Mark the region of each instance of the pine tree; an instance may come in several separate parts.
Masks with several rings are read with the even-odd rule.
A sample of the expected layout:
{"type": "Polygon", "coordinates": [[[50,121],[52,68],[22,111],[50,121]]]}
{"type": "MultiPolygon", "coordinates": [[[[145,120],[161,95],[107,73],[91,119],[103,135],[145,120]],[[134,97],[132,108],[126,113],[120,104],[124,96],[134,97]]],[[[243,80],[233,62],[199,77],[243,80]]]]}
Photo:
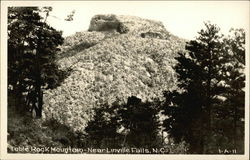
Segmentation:
{"type": "Polygon", "coordinates": [[[32,61],[30,61],[24,57],[32,57],[32,54],[27,54],[28,50],[31,53],[33,48],[29,47],[28,40],[32,40],[33,37],[30,36],[30,30],[34,30],[36,25],[37,25],[40,18],[38,12],[38,8],[34,8],[26,7],[28,8],[16,7],[10,7],[8,11],[8,80],[9,86],[12,86],[17,101],[15,105],[20,104],[20,100],[22,97],[22,93],[25,92],[28,84],[26,85],[25,77],[27,77],[29,73],[29,68],[32,61]]]}
{"type": "Polygon", "coordinates": [[[190,153],[208,153],[213,151],[212,142],[215,128],[214,127],[214,107],[222,102],[221,95],[226,91],[222,84],[223,78],[221,71],[221,69],[225,60],[224,55],[226,54],[223,50],[222,36],[219,33],[219,28],[215,25],[209,23],[205,23],[205,30],[201,29],[197,38],[187,43],[186,48],[187,52],[183,53],[179,53],[179,57],[176,58],[179,63],[174,67],[178,75],[178,83],[179,90],[168,92],[165,93],[166,100],[165,105],[165,113],[169,118],[165,120],[164,126],[171,137],[172,137],[178,142],[183,140],[190,144],[190,153]]]}
{"type": "Polygon", "coordinates": [[[121,146],[122,140],[122,135],[120,135],[117,131],[120,125],[119,122],[119,117],[116,112],[116,109],[117,105],[109,106],[110,105],[105,105],[101,108],[95,108],[94,110],[94,114],[93,119],[91,119],[88,123],[87,128],[86,126],[85,131],[87,134],[88,147],[107,148],[107,147],[114,148],[119,148],[123,146],[121,146]]]}
{"type": "Polygon", "coordinates": [[[9,86],[13,86],[13,90],[17,96],[19,101],[22,99],[26,99],[26,104],[28,107],[31,102],[32,107],[35,111],[37,118],[40,118],[42,113],[43,95],[43,89],[56,87],[66,74],[64,72],[59,70],[55,62],[56,54],[59,50],[57,47],[63,43],[62,33],[49,26],[46,22],[46,20],[49,15],[49,12],[53,9],[50,7],[45,7],[41,9],[37,7],[10,7],[8,11],[8,80],[9,86]],[[46,14],[44,18],[40,15],[42,11],[46,14]]]}
{"type": "Polygon", "coordinates": [[[128,130],[128,131],[124,138],[124,145],[128,145],[130,147],[136,147],[151,148],[158,147],[162,145],[160,141],[159,130],[159,125],[160,127],[159,121],[157,116],[160,110],[160,106],[157,101],[153,102],[141,102],[141,99],[138,98],[134,96],[130,96],[128,100],[127,104],[118,110],[119,115],[121,120],[121,125],[125,127],[124,128],[128,130]]]}
{"type": "Polygon", "coordinates": [[[111,106],[106,105],[101,108],[95,109],[95,113],[93,119],[88,122],[88,126],[85,128],[90,146],[102,148],[111,147],[134,147],[151,148],[163,146],[159,134],[159,123],[157,115],[159,112],[160,106],[158,103],[148,102],[143,103],[139,98],[133,96],[128,98],[127,104],[122,105],[114,104],[111,106]]]}
{"type": "Polygon", "coordinates": [[[244,72],[245,64],[245,33],[243,29],[239,29],[231,30],[232,35],[227,37],[224,39],[225,47],[225,52],[229,54],[227,54],[227,62],[225,63],[223,68],[224,84],[226,91],[224,95],[225,99],[224,103],[220,107],[218,115],[221,123],[218,127],[222,129],[224,134],[223,137],[227,137],[228,143],[227,148],[236,149],[238,153],[244,153],[244,120],[245,94],[244,90],[245,84],[245,76],[244,72]]]}

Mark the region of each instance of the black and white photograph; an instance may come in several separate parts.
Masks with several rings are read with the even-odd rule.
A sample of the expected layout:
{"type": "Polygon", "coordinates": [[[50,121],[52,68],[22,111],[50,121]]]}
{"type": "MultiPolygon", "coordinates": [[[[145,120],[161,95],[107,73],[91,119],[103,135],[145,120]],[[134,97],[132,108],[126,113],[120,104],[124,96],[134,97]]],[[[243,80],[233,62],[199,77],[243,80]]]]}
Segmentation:
{"type": "Polygon", "coordinates": [[[214,156],[219,159],[230,159],[245,160],[249,159],[249,37],[250,1],[244,1],[1,1],[1,8],[1,150],[0,159],[8,160],[13,159],[19,160],[28,159],[93,159],[95,155],[101,159],[113,159],[131,159],[132,154],[137,159],[166,159],[170,157],[174,159],[196,159],[210,159],[214,156]]]}

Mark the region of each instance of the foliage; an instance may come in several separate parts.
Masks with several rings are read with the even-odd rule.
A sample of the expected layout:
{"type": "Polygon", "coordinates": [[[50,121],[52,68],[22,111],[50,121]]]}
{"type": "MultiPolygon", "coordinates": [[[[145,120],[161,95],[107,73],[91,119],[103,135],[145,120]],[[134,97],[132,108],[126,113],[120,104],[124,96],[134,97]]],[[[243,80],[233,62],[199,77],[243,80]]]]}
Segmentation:
{"type": "MultiPolygon", "coordinates": [[[[237,41],[240,44],[235,44],[236,42],[236,38],[223,40],[223,36],[219,34],[219,28],[215,25],[209,23],[205,23],[206,29],[199,32],[199,37],[187,43],[186,48],[188,52],[186,53],[179,53],[179,57],[177,57],[178,64],[174,67],[178,75],[178,90],[170,91],[165,92],[166,101],[165,102],[165,113],[168,117],[164,123],[166,130],[173,139],[178,143],[183,139],[185,141],[190,145],[189,152],[192,153],[218,153],[218,149],[226,147],[227,148],[241,150],[242,146],[240,148],[235,145],[232,147],[234,137],[242,137],[243,127],[236,128],[236,125],[232,126],[232,120],[233,118],[235,123],[239,122],[243,115],[244,111],[244,94],[242,89],[244,86],[244,75],[242,71],[242,64],[236,65],[238,57],[244,57],[244,49],[243,45],[244,41],[237,41]],[[234,131],[240,129],[241,135],[232,134],[232,127],[234,131]],[[233,83],[237,86],[237,88],[233,87],[233,83]],[[232,105],[234,109],[238,110],[234,110],[229,106],[232,105]],[[235,116],[239,114],[242,116],[235,116]],[[239,54],[239,56],[234,55],[239,54]]],[[[244,39],[244,37],[240,37],[238,32],[238,39],[244,39]]]]}
{"type": "MultiPolygon", "coordinates": [[[[33,119],[28,113],[22,114],[16,111],[14,101],[12,93],[8,98],[8,105],[9,103],[8,112],[8,136],[7,140],[8,144],[8,153],[12,153],[16,151],[11,150],[11,147],[41,147],[39,148],[46,147],[69,147],[67,146],[77,147],[81,141],[78,137],[78,133],[73,132],[73,129],[67,126],[63,125],[59,123],[55,120],[51,119],[47,121],[43,121],[42,119],[33,119]]],[[[23,105],[22,103],[18,105],[23,105]]]]}
{"type": "MultiPolygon", "coordinates": [[[[228,143],[223,146],[232,149],[237,149],[237,153],[244,153],[244,129],[245,115],[244,117],[245,111],[245,90],[244,92],[245,84],[245,76],[244,72],[245,66],[245,33],[243,29],[232,29],[229,36],[224,38],[224,41],[226,45],[225,50],[228,53],[227,58],[228,61],[225,63],[224,68],[225,85],[226,91],[223,96],[226,97],[224,102],[218,109],[218,118],[220,122],[217,127],[221,129],[220,131],[224,134],[220,135],[226,137],[228,143]]],[[[224,147],[220,149],[225,149],[224,147]]]]}
{"type": "Polygon", "coordinates": [[[159,147],[163,146],[159,134],[159,117],[156,116],[159,112],[159,106],[155,103],[143,102],[138,98],[133,96],[128,98],[127,104],[123,105],[114,104],[111,106],[106,105],[100,108],[93,109],[95,110],[93,118],[89,121],[87,126],[85,130],[87,134],[89,145],[88,143],[88,147],[95,147],[102,148],[113,147],[117,148],[126,147],[130,148],[134,147],[141,148],[150,148],[159,147]]]}
{"type": "Polygon", "coordinates": [[[159,125],[160,127],[158,116],[157,116],[160,110],[159,104],[157,104],[156,100],[154,103],[146,102],[143,103],[139,98],[133,96],[128,98],[128,100],[127,105],[119,109],[118,112],[121,118],[121,122],[120,122],[123,127],[129,131],[126,135],[126,139],[124,140],[129,147],[135,147],[139,148],[141,147],[148,148],[161,147],[158,145],[162,145],[160,141],[159,132],[159,125]]]}
{"type": "Polygon", "coordinates": [[[40,10],[39,8],[35,7],[10,7],[8,11],[8,85],[13,87],[11,90],[15,92],[17,100],[26,99],[27,105],[28,107],[30,102],[33,110],[35,109],[37,117],[41,117],[42,106],[43,102],[43,89],[50,88],[55,88],[63,79],[67,75],[63,71],[59,70],[57,64],[55,64],[56,54],[59,50],[57,47],[63,43],[62,33],[57,31],[46,23],[46,20],[49,15],[49,12],[53,9],[50,7],[45,7],[40,10]],[[43,18],[40,14],[41,12],[45,12],[46,16],[43,18]],[[24,93],[27,96],[23,96],[24,93]]]}
{"type": "Polygon", "coordinates": [[[93,118],[89,121],[86,128],[85,127],[85,131],[87,135],[88,147],[105,148],[107,147],[112,148],[120,148],[122,143],[122,135],[120,135],[117,131],[117,130],[120,126],[119,122],[118,124],[119,118],[117,114],[116,107],[117,106],[110,106],[106,105],[102,107],[94,109],[94,114],[93,118]]]}
{"type": "Polygon", "coordinates": [[[100,32],[96,32],[92,31],[94,32],[78,32],[71,36],[66,37],[62,46],[60,47],[61,51],[57,57],[57,60],[62,58],[69,57],[70,57],[82,50],[86,49],[95,45],[105,38],[105,34],[100,32]]]}
{"type": "Polygon", "coordinates": [[[189,145],[183,140],[182,140],[178,143],[177,143],[173,140],[175,139],[169,138],[167,143],[163,146],[169,150],[169,152],[167,153],[172,154],[188,154],[189,152],[189,145]]]}

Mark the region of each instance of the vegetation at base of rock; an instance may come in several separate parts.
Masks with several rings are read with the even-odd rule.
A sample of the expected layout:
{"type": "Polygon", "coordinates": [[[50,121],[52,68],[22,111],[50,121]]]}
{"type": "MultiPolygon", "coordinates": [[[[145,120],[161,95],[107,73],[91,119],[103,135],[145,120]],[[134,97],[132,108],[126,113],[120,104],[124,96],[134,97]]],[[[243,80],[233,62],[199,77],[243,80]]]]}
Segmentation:
{"type": "MultiPolygon", "coordinates": [[[[13,147],[69,147],[67,146],[77,147],[79,142],[77,140],[78,135],[74,132],[72,128],[61,124],[56,121],[57,120],[52,119],[45,121],[41,119],[35,119],[30,116],[30,113],[26,112],[26,113],[16,110],[15,102],[13,100],[13,94],[10,94],[8,98],[8,139],[7,137],[8,143],[8,152],[14,153],[11,149],[13,147]]],[[[20,107],[26,104],[19,104],[19,108],[20,107]]]]}
{"type": "Polygon", "coordinates": [[[88,135],[90,139],[95,141],[95,147],[101,148],[104,147],[114,147],[118,148],[123,147],[134,147],[141,148],[139,147],[150,148],[154,148],[162,146],[160,139],[159,130],[160,130],[159,125],[160,127],[157,117],[160,107],[159,105],[148,102],[142,103],[140,99],[133,96],[128,98],[128,102],[124,105],[118,105],[114,104],[110,107],[108,106],[95,109],[95,114],[92,120],[88,122],[88,124],[85,130],[88,135]]]}
{"type": "MultiPolygon", "coordinates": [[[[130,108],[128,104],[122,105],[114,104],[111,106],[106,105],[99,108],[95,108],[92,114],[92,120],[88,122],[88,125],[85,132],[75,132],[71,127],[64,125],[53,119],[47,120],[45,121],[41,119],[34,119],[28,114],[24,114],[16,111],[12,96],[9,96],[8,105],[9,103],[8,113],[8,117],[12,117],[8,121],[8,153],[27,153],[25,152],[16,152],[11,149],[13,147],[51,147],[68,148],[66,147],[87,148],[98,148],[102,149],[111,148],[120,148],[125,147],[129,148],[134,147],[141,147],[151,149],[154,147],[164,147],[166,152],[164,153],[174,154],[185,154],[188,150],[188,145],[184,142],[175,145],[172,140],[167,143],[163,143],[161,140],[161,135],[157,135],[159,133],[153,129],[150,131],[157,136],[156,139],[151,139],[150,135],[144,133],[149,131],[147,127],[154,128],[150,125],[153,124],[149,119],[139,116],[145,120],[139,119],[141,120],[132,123],[135,123],[127,128],[121,128],[121,125],[125,123],[120,121],[121,118],[130,116],[126,112],[126,107],[130,108]],[[135,124],[139,125],[136,129],[141,138],[140,140],[145,139],[139,143],[134,141],[138,135],[134,137],[135,131],[130,132],[135,124]],[[146,125],[141,126],[142,122],[146,125]]],[[[152,108],[153,103],[141,103],[141,107],[147,107],[132,113],[139,115],[144,115],[147,113],[154,116],[158,109],[157,109],[152,113],[146,110],[148,108],[152,108]]],[[[137,105],[133,104],[131,107],[137,110],[137,105]]],[[[29,153],[37,153],[35,150],[29,153]]],[[[122,120],[125,121],[129,119],[125,118],[122,120]]]]}

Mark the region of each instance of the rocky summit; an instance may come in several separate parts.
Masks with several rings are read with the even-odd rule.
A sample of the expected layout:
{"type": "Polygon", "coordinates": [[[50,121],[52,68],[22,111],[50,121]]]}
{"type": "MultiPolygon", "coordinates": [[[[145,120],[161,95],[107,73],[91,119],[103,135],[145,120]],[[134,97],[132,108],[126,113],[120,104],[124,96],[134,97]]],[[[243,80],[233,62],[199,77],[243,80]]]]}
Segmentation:
{"type": "Polygon", "coordinates": [[[44,112],[45,118],[49,118],[53,117],[62,123],[72,127],[77,130],[83,130],[90,117],[91,108],[97,107],[101,107],[105,104],[111,104],[115,102],[121,104],[125,103],[129,96],[136,96],[144,101],[163,97],[163,91],[172,89],[176,87],[176,75],[172,67],[176,63],[174,59],[179,51],[183,51],[185,47],[185,40],[177,37],[168,32],[161,22],[130,16],[102,15],[96,15],[91,20],[88,31],[78,32],[74,35],[66,37],[57,61],[61,69],[72,69],[69,76],[63,81],[62,85],[55,89],[46,91],[44,97],[44,112]]]}

